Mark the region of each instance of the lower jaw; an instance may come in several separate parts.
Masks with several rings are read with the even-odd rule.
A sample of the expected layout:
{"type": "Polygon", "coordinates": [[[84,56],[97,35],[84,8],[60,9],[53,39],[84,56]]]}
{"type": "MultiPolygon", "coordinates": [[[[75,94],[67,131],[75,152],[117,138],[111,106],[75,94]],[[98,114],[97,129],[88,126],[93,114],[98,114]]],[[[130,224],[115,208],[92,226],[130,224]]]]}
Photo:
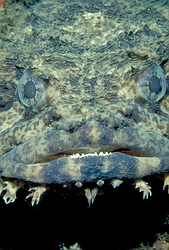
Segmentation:
{"type": "MultiPolygon", "coordinates": [[[[114,178],[121,179],[125,178],[130,179],[135,179],[140,178],[151,175],[157,173],[163,173],[169,171],[169,157],[140,157],[127,154],[119,152],[114,152],[110,153],[106,153],[81,155],[77,154],[66,157],[61,157],[51,161],[42,163],[30,164],[24,164],[20,163],[16,164],[12,164],[5,168],[2,174],[4,177],[15,178],[36,183],[58,183],[62,183],[85,182],[95,182],[100,179],[104,180],[107,179],[112,179],[114,178]]],[[[133,150],[132,153],[136,153],[133,150]]]]}

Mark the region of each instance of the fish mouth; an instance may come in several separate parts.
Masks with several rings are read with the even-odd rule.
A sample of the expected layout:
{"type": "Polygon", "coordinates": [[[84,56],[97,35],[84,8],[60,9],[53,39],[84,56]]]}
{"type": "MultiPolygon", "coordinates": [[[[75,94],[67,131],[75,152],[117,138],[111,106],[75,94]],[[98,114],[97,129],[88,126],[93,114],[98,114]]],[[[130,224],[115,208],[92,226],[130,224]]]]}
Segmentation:
{"type": "Polygon", "coordinates": [[[72,133],[63,131],[52,131],[43,135],[33,138],[21,144],[17,147],[5,154],[1,156],[2,176],[12,178],[16,178],[37,183],[61,183],[82,181],[89,182],[97,181],[99,179],[106,179],[117,178],[121,179],[126,178],[132,179],[139,178],[156,173],[165,172],[169,170],[169,159],[168,155],[169,141],[166,137],[150,132],[146,132],[129,127],[124,127],[120,129],[109,128],[100,122],[90,120],[84,124],[72,133]]]}
{"type": "Polygon", "coordinates": [[[99,156],[104,156],[118,152],[122,154],[139,157],[149,157],[146,153],[131,149],[127,148],[110,148],[106,147],[105,149],[103,148],[102,147],[102,151],[98,151],[97,147],[95,150],[94,147],[91,151],[89,148],[85,149],[81,149],[71,150],[54,154],[52,155],[46,156],[43,158],[39,160],[35,163],[46,163],[56,159],[65,157],[76,158],[84,157],[99,156]],[[83,152],[85,151],[86,153],[83,152]]]}

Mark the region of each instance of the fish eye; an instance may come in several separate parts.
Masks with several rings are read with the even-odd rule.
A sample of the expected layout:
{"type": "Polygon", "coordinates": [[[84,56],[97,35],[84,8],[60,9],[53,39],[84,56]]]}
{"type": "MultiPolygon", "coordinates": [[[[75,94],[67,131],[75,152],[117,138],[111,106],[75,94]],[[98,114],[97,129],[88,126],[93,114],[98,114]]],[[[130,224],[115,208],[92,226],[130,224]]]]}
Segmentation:
{"type": "Polygon", "coordinates": [[[41,101],[44,97],[45,93],[45,86],[44,82],[36,77],[32,72],[28,70],[24,73],[19,81],[17,89],[18,91],[18,96],[20,100],[25,106],[30,107],[36,107],[41,101]]]}
{"type": "Polygon", "coordinates": [[[139,75],[138,82],[138,86],[142,95],[147,101],[152,103],[158,101],[165,95],[166,91],[166,79],[162,69],[158,65],[154,63],[149,67],[142,73],[139,75]]]}
{"type": "Polygon", "coordinates": [[[31,80],[27,82],[24,86],[24,93],[27,98],[34,98],[36,94],[36,88],[35,83],[31,80]]]}

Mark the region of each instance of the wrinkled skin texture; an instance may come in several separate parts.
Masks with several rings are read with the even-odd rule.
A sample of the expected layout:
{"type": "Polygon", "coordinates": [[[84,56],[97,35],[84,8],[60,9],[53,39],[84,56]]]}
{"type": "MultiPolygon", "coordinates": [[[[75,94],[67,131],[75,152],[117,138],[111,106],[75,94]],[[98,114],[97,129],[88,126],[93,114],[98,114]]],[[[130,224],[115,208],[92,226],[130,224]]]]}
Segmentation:
{"type": "MultiPolygon", "coordinates": [[[[167,31],[169,22],[168,5],[164,3],[138,2],[127,3],[122,1],[117,3],[113,2],[94,3],[82,2],[67,3],[63,0],[56,6],[52,1],[47,3],[42,1],[29,8],[25,8],[20,17],[13,15],[15,25],[11,26],[8,32],[2,30],[2,48],[0,52],[0,89],[1,93],[0,106],[0,171],[3,182],[17,179],[32,182],[36,184],[59,184],[72,183],[95,182],[99,180],[126,179],[139,179],[152,174],[169,172],[169,157],[168,153],[169,145],[169,102],[168,89],[163,97],[157,102],[149,102],[143,98],[137,84],[139,77],[151,69],[152,64],[163,70],[166,80],[169,73],[168,55],[169,37],[167,31]],[[44,99],[35,107],[25,107],[18,98],[17,87],[20,79],[27,70],[43,81],[45,92],[44,99]]],[[[143,186],[138,186],[146,198],[150,192],[149,186],[146,192],[143,186]]],[[[5,27],[10,11],[10,6],[2,20],[5,27]]],[[[88,201],[93,203],[93,197],[89,197],[88,201]]],[[[167,179],[165,185],[169,185],[167,179]]]]}

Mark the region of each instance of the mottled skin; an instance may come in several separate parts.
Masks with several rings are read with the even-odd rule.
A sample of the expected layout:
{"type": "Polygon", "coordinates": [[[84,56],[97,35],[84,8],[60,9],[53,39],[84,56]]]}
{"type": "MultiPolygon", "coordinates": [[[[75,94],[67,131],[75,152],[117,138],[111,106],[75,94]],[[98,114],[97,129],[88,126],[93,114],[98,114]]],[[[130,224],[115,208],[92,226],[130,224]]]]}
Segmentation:
{"type": "MultiPolygon", "coordinates": [[[[101,3],[60,1],[58,5],[51,1],[47,2],[40,2],[28,8],[18,4],[8,8],[0,20],[3,25],[10,25],[6,32],[1,25],[2,41],[0,53],[0,94],[0,172],[2,177],[13,178],[40,184],[61,183],[93,182],[106,179],[138,179],[152,174],[169,172],[169,115],[169,101],[168,90],[163,98],[157,102],[150,103],[143,98],[137,84],[139,75],[144,73],[154,63],[163,69],[166,80],[169,73],[168,57],[169,53],[169,36],[167,31],[169,23],[169,5],[165,3],[153,3],[145,1],[139,2],[135,1],[130,3],[125,2],[105,1],[101,3]],[[43,101],[35,108],[26,107],[18,100],[17,87],[20,78],[27,69],[44,81],[46,92],[43,101]],[[20,13],[19,17],[9,8],[19,8],[20,13]],[[11,20],[15,25],[8,24],[12,12],[11,20]]],[[[145,191],[140,186],[140,191],[145,191]]]]}

